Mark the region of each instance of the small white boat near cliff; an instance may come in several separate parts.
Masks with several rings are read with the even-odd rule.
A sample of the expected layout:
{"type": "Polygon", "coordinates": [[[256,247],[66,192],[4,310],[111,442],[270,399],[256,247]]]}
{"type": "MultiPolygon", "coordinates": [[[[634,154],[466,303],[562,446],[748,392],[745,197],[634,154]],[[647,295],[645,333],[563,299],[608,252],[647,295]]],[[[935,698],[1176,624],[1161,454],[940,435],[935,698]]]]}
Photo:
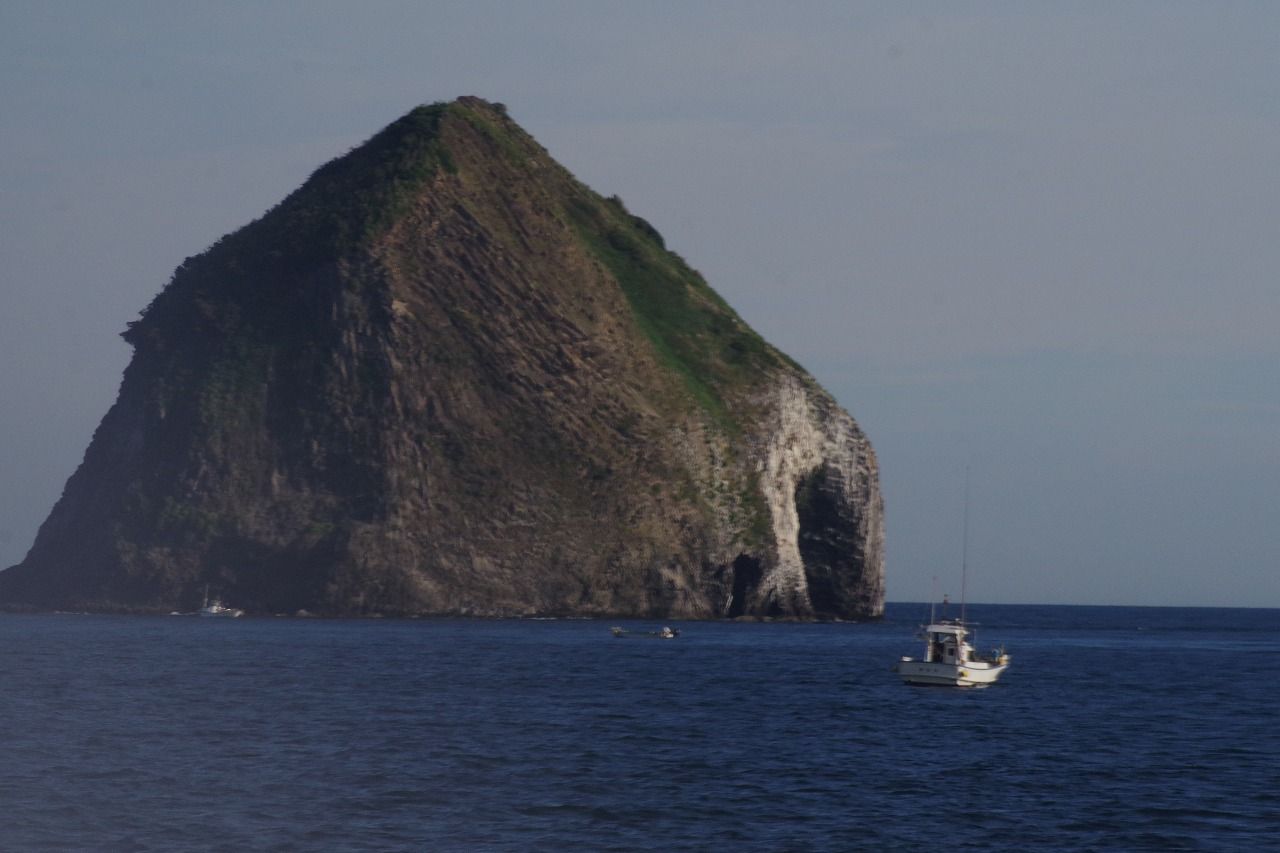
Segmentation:
{"type": "Polygon", "coordinates": [[[204,602],[202,606],[198,611],[199,617],[211,617],[234,618],[243,616],[244,611],[240,609],[226,606],[220,600],[216,598],[211,601],[208,596],[208,591],[206,587],[204,602]]]}
{"type": "Polygon", "coordinates": [[[992,651],[989,655],[979,654],[967,640],[968,630],[962,621],[943,620],[924,626],[921,637],[925,640],[924,655],[920,658],[902,656],[895,669],[907,684],[964,687],[982,687],[995,683],[1010,664],[1010,656],[1001,649],[992,651]]]}
{"type": "Polygon", "coordinates": [[[674,629],[668,626],[663,626],[660,630],[656,631],[640,632],[627,630],[620,627],[613,627],[609,630],[615,638],[638,637],[666,639],[674,639],[678,637],[680,633],[679,629],[674,629]]]}

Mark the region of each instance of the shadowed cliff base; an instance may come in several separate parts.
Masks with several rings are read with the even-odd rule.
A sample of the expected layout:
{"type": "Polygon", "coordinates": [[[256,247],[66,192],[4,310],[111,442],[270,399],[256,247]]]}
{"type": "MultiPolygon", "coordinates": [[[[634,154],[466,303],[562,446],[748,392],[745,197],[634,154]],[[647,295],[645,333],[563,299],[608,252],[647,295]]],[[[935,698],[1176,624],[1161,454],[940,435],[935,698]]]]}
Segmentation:
{"type": "Polygon", "coordinates": [[[855,422],[799,366],[758,337],[644,219],[580,184],[495,104],[471,97],[415,109],[358,148],[318,169],[305,184],[264,216],[181,263],[167,285],[123,335],[135,349],[118,395],[23,563],[0,574],[0,606],[143,612],[193,611],[207,589],[247,612],[402,616],[426,614],[874,619],[883,609],[883,519],[875,455],[855,422]]]}

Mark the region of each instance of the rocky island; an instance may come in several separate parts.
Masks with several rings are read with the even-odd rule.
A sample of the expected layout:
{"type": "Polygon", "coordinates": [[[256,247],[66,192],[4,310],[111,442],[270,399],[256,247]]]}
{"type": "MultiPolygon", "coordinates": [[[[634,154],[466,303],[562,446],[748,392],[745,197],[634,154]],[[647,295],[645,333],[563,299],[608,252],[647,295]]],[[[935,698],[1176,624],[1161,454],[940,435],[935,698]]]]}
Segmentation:
{"type": "Polygon", "coordinates": [[[23,562],[0,573],[0,607],[131,612],[193,610],[208,589],[248,613],[550,615],[875,619],[883,609],[883,514],[875,453],[855,422],[805,371],[750,329],[646,221],[577,181],[494,103],[468,97],[415,109],[351,152],[323,166],[274,209],[185,262],[123,337],[135,349],[119,393],[23,562]]]}

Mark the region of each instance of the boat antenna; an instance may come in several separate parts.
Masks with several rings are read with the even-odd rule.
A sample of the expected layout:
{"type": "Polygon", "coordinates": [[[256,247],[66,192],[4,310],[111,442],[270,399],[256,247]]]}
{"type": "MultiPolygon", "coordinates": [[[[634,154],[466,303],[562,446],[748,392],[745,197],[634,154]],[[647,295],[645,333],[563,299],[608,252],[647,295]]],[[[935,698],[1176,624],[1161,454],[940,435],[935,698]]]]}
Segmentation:
{"type": "Polygon", "coordinates": [[[960,624],[965,624],[966,604],[967,570],[967,547],[969,520],[970,468],[966,465],[965,474],[965,486],[962,541],[962,576],[960,624]]]}
{"type": "Polygon", "coordinates": [[[933,625],[936,621],[935,616],[935,610],[937,598],[937,577],[935,574],[932,579],[932,584],[930,606],[930,613],[929,624],[933,625]]]}

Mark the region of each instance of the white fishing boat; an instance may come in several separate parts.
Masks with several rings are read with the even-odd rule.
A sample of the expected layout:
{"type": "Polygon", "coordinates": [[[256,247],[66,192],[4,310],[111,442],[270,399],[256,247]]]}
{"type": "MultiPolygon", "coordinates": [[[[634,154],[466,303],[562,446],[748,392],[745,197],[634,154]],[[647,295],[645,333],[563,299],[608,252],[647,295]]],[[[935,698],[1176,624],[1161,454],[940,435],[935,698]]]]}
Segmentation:
{"type": "Polygon", "coordinates": [[[977,652],[968,639],[970,632],[965,620],[965,602],[967,579],[968,499],[969,483],[966,469],[962,562],[961,612],[958,620],[946,620],[947,599],[944,595],[942,620],[935,620],[932,605],[928,624],[922,628],[920,637],[925,643],[924,655],[920,658],[902,656],[894,668],[907,684],[964,687],[983,687],[995,683],[1010,664],[1010,656],[1001,648],[984,655],[977,652]]]}
{"type": "Polygon", "coordinates": [[[922,630],[925,647],[923,658],[903,656],[895,669],[907,684],[964,687],[979,687],[993,684],[1009,666],[1010,656],[1000,648],[986,655],[979,654],[967,640],[969,632],[962,621],[943,620],[926,625],[922,630]]]}
{"type": "Polygon", "coordinates": [[[204,617],[213,617],[234,618],[242,616],[244,611],[237,608],[232,608],[225,605],[217,598],[210,600],[208,594],[208,590],[206,586],[203,605],[198,612],[199,616],[204,617]]]}

